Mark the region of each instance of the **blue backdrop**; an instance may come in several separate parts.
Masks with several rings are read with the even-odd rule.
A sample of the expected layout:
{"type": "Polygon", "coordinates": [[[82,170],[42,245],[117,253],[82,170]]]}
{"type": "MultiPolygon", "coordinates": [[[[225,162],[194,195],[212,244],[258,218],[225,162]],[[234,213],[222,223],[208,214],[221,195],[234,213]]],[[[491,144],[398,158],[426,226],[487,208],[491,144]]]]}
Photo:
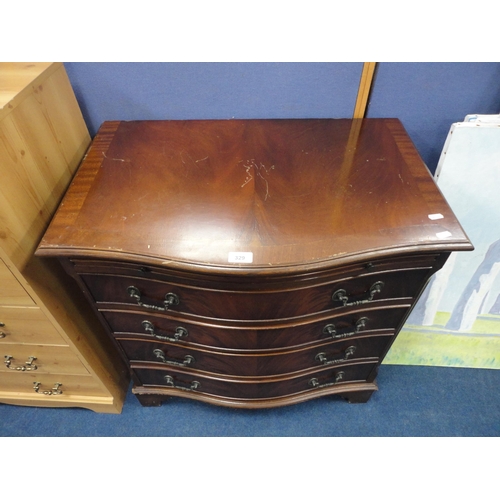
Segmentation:
{"type": "MultiPolygon", "coordinates": [[[[363,63],[89,63],[64,63],[91,134],[95,134],[101,123],[106,120],[268,118],[351,118],[353,112],[363,63]]],[[[451,123],[463,120],[466,114],[495,114],[500,112],[500,63],[378,63],[366,117],[397,117],[401,120],[430,170],[434,171],[451,123]]]]}

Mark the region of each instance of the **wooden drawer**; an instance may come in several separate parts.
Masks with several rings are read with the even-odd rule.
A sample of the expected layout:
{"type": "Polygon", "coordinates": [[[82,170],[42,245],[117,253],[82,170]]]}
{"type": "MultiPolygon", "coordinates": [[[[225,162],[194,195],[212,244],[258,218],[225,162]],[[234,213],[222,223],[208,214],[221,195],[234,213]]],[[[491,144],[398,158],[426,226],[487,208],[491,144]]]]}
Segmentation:
{"type": "Polygon", "coordinates": [[[167,310],[184,313],[200,317],[237,320],[262,320],[300,317],[337,309],[347,309],[353,305],[384,303],[389,305],[391,300],[403,298],[410,299],[414,297],[429,274],[429,269],[420,269],[370,274],[312,287],[294,288],[292,283],[287,291],[266,290],[262,291],[220,290],[203,289],[148,279],[134,277],[95,275],[81,275],[83,280],[97,303],[136,305],[137,309],[154,310],[161,313],[167,310]],[[179,302],[166,306],[165,300],[172,297],[179,302]]]}
{"type": "Polygon", "coordinates": [[[286,274],[254,273],[217,274],[188,272],[175,269],[124,261],[102,260],[97,260],[90,258],[72,258],[68,260],[72,271],[78,274],[102,274],[114,276],[124,276],[144,278],[195,287],[225,290],[258,291],[265,285],[267,289],[276,290],[290,288],[290,283],[301,284],[305,286],[309,286],[351,278],[372,273],[388,272],[396,270],[430,269],[436,265],[439,254],[433,253],[423,253],[412,255],[395,255],[389,258],[379,258],[352,263],[317,271],[309,271],[301,273],[286,274]]]}
{"type": "Polygon", "coordinates": [[[373,358],[377,360],[382,355],[393,336],[392,334],[381,334],[325,343],[311,347],[278,351],[242,351],[224,352],[145,340],[120,339],[120,345],[132,363],[144,361],[162,364],[166,366],[177,366],[181,365],[190,371],[216,373],[226,375],[250,377],[259,376],[277,375],[317,369],[323,366],[343,365],[356,359],[373,358]]]}
{"type": "Polygon", "coordinates": [[[1,357],[0,372],[14,372],[21,377],[25,375],[28,371],[35,371],[38,373],[63,374],[89,374],[89,372],[75,354],[68,347],[32,345],[0,344],[0,353],[1,357]],[[30,366],[25,363],[32,358],[36,358],[31,362],[31,369],[29,370],[30,366]],[[5,357],[10,357],[10,369],[6,363],[9,360],[5,357]]]}
{"type": "Polygon", "coordinates": [[[45,400],[54,402],[60,399],[65,399],[76,396],[80,397],[101,396],[109,396],[109,392],[105,391],[96,379],[90,376],[62,374],[46,374],[36,371],[34,372],[24,372],[21,377],[19,373],[11,372],[2,373],[0,380],[0,401],[17,397],[32,397],[37,400],[45,400]],[[56,384],[63,384],[58,388],[63,394],[42,394],[46,391],[51,391],[56,384]],[[39,383],[38,392],[35,391],[35,383],[39,383]]]}
{"type": "Polygon", "coordinates": [[[376,364],[375,362],[358,361],[346,366],[330,368],[323,368],[309,373],[292,376],[253,377],[226,377],[189,372],[167,367],[157,367],[153,364],[143,363],[132,363],[132,369],[137,379],[145,386],[160,386],[165,389],[171,387],[173,395],[188,391],[214,395],[223,397],[247,399],[281,397],[305,392],[316,391],[328,385],[341,385],[357,381],[366,381],[376,364]]]}
{"type": "Polygon", "coordinates": [[[12,273],[3,260],[0,259],[0,306],[6,305],[9,306],[33,306],[36,304],[31,297],[12,273]]]}
{"type": "Polygon", "coordinates": [[[295,346],[320,343],[330,339],[354,338],[367,332],[375,332],[382,330],[393,332],[402,321],[409,308],[409,303],[385,308],[373,308],[365,310],[354,309],[347,314],[339,312],[311,322],[291,322],[287,324],[280,322],[268,322],[246,326],[236,323],[230,324],[220,323],[203,323],[184,316],[176,317],[138,311],[127,311],[105,310],[101,311],[113,332],[120,338],[132,337],[142,339],[152,339],[176,342],[180,345],[209,346],[228,351],[244,349],[271,350],[295,346]]]}
{"type": "Polygon", "coordinates": [[[7,343],[32,344],[59,345],[67,345],[65,340],[61,336],[39,308],[15,307],[0,307],[0,347],[7,343]]]}

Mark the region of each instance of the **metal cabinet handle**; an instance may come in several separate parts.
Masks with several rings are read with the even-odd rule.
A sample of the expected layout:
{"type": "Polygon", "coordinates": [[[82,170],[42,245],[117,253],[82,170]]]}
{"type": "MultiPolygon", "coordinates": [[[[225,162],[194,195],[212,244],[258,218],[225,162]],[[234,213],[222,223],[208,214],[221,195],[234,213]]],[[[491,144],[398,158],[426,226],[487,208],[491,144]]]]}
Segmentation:
{"type": "Polygon", "coordinates": [[[50,390],[40,391],[40,387],[41,383],[39,382],[34,382],[34,391],[37,393],[50,396],[53,395],[60,395],[64,393],[59,389],[63,384],[61,383],[55,383],[53,388],[50,390]]]}
{"type": "Polygon", "coordinates": [[[154,355],[164,363],[170,365],[177,366],[181,366],[183,367],[188,366],[194,363],[195,362],[195,358],[191,355],[187,355],[184,357],[184,361],[170,360],[168,360],[165,356],[164,352],[160,349],[155,349],[153,352],[154,355]]]}
{"type": "MultiPolygon", "coordinates": [[[[3,338],[5,338],[6,334],[4,333],[6,332],[0,331],[0,339],[3,338]]],[[[5,323],[1,322],[0,323],[0,328],[5,327],[5,323]]]]}
{"type": "Polygon", "coordinates": [[[328,383],[322,384],[320,384],[317,378],[311,378],[308,383],[308,385],[314,388],[322,388],[332,386],[340,382],[344,379],[345,373],[346,372],[341,371],[336,373],[335,372],[335,376],[334,381],[328,383]]]}
{"type": "Polygon", "coordinates": [[[343,306],[353,306],[368,303],[372,301],[377,293],[380,293],[385,284],[381,281],[378,281],[371,286],[368,292],[368,297],[365,299],[349,301],[349,297],[345,289],[340,289],[335,291],[332,295],[332,301],[341,301],[343,306]]]}
{"type": "Polygon", "coordinates": [[[168,336],[160,335],[156,333],[154,324],[147,320],[142,321],[142,325],[146,333],[150,334],[156,338],[161,340],[165,340],[173,342],[177,342],[180,338],[188,336],[188,332],[186,328],[179,326],[176,329],[173,337],[168,336]]]}
{"type": "Polygon", "coordinates": [[[159,311],[167,311],[171,306],[175,306],[179,304],[180,300],[178,296],[174,293],[168,293],[165,295],[164,306],[158,306],[142,302],[141,292],[136,286],[130,286],[127,288],[127,292],[130,297],[136,300],[137,304],[142,307],[159,311]]]}
{"type": "Polygon", "coordinates": [[[32,371],[37,370],[37,366],[32,363],[37,359],[37,358],[33,356],[30,356],[24,365],[12,366],[11,367],[11,362],[14,358],[13,357],[9,355],[5,355],[4,357],[5,359],[4,364],[5,362],[6,367],[12,370],[21,371],[32,371]]]}
{"type": "Polygon", "coordinates": [[[178,389],[186,391],[193,391],[198,389],[201,387],[201,383],[197,381],[192,381],[189,387],[182,386],[178,385],[176,385],[172,376],[168,375],[167,374],[164,378],[167,386],[178,389]]]}
{"type": "Polygon", "coordinates": [[[349,332],[341,333],[337,333],[336,328],[334,324],[330,324],[326,325],[323,329],[323,333],[330,336],[336,340],[350,337],[360,332],[366,325],[367,320],[368,322],[368,317],[362,317],[356,321],[354,330],[349,332]]]}
{"type": "Polygon", "coordinates": [[[325,353],[322,352],[317,354],[314,359],[325,365],[337,364],[347,360],[355,354],[356,348],[355,346],[350,346],[346,348],[342,357],[329,360],[328,359],[325,353]]]}

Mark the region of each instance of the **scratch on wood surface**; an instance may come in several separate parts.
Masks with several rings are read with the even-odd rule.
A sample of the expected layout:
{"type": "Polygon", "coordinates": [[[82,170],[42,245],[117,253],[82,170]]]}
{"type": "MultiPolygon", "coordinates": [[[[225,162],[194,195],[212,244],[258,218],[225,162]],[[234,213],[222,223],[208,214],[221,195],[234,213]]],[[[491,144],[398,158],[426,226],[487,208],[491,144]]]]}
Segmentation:
{"type": "Polygon", "coordinates": [[[262,175],[259,170],[257,170],[257,174],[263,179],[266,185],[266,192],[265,196],[264,201],[267,201],[267,199],[269,195],[269,186],[268,182],[262,175]]]}
{"type": "Polygon", "coordinates": [[[128,160],[117,158],[108,158],[104,152],[102,152],[103,157],[107,159],[111,159],[113,161],[130,162],[130,160],[128,160]]]}
{"type": "Polygon", "coordinates": [[[254,158],[248,160],[241,160],[237,163],[241,163],[245,162],[243,166],[246,172],[246,178],[241,186],[242,188],[251,181],[254,177],[252,173],[252,169],[265,183],[266,187],[266,191],[264,201],[267,201],[268,197],[270,197],[269,192],[269,184],[266,178],[262,175],[262,171],[264,171],[266,175],[270,175],[270,170],[275,170],[275,165],[267,167],[262,163],[257,163],[254,158]]]}
{"type": "Polygon", "coordinates": [[[183,164],[186,165],[186,161],[185,157],[186,155],[189,160],[189,161],[196,165],[198,163],[209,159],[209,156],[196,160],[193,159],[189,153],[183,150],[184,151],[180,151],[180,157],[183,164]]]}

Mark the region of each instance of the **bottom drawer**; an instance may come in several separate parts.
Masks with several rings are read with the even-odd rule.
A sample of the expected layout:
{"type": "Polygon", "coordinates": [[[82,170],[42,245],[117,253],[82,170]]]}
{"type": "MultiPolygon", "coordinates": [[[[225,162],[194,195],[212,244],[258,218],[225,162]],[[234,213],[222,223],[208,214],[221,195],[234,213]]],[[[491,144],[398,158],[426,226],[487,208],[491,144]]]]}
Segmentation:
{"type": "Polygon", "coordinates": [[[14,397],[20,397],[38,399],[48,399],[52,400],[63,399],[70,397],[92,396],[99,397],[110,396],[92,376],[64,375],[47,374],[32,372],[20,374],[16,373],[2,373],[0,379],[0,401],[14,397]]]}
{"type": "Polygon", "coordinates": [[[366,381],[377,363],[360,361],[356,363],[333,368],[324,368],[320,370],[312,371],[305,375],[290,377],[233,377],[229,378],[204,375],[195,372],[179,371],[174,369],[158,367],[153,368],[145,363],[132,363],[132,367],[135,377],[144,386],[159,386],[163,389],[171,388],[173,393],[178,392],[180,396],[187,391],[200,394],[207,394],[229,398],[254,399],[279,397],[313,391],[335,385],[340,386],[347,383],[366,381]]]}

